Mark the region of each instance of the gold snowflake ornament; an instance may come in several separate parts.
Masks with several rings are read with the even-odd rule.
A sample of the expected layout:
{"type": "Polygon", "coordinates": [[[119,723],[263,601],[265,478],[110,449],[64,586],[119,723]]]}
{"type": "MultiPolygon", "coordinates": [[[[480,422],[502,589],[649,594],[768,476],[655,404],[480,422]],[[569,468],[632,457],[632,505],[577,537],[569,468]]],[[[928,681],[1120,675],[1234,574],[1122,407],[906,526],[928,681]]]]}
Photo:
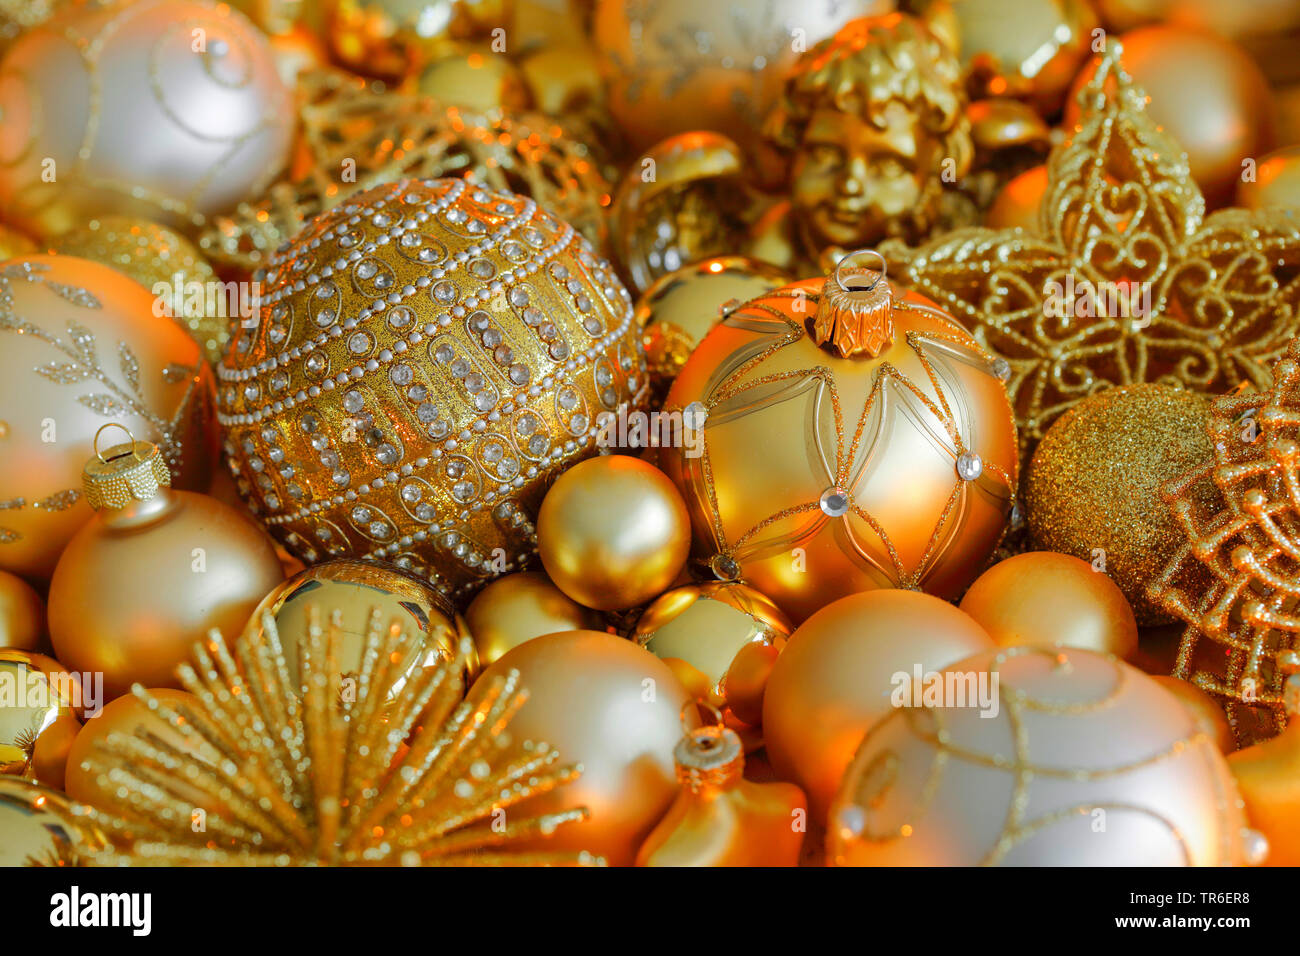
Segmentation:
{"type": "Polygon", "coordinates": [[[1069,138],[1051,153],[1037,232],[975,228],[957,230],[913,250],[894,240],[883,247],[904,284],[931,298],[967,324],[981,344],[1011,363],[1009,387],[1024,452],[1030,450],[1054,419],[1089,394],[1113,386],[1152,381],[1222,392],[1244,381],[1265,386],[1270,366],[1297,332],[1300,295],[1300,218],[1290,211],[1226,209],[1205,216],[1205,200],[1191,178],[1185,152],[1145,113],[1146,97],[1120,66],[1121,44],[1110,39],[1092,80],[1079,92],[1080,122],[1069,138]]]}
{"type": "Polygon", "coordinates": [[[1240,744],[1275,735],[1286,726],[1285,683],[1288,675],[1300,669],[1300,472],[1300,338],[1273,368],[1274,384],[1268,391],[1225,396],[1216,401],[1207,430],[1215,448],[1214,459],[1166,487],[1163,493],[1188,539],[1149,590],[1150,596],[1186,624],[1174,673],[1216,696],[1224,705],[1240,744]]]}
{"type": "Polygon", "coordinates": [[[148,731],[132,736],[110,733],[91,760],[103,787],[127,794],[114,808],[78,807],[75,812],[105,830],[115,845],[86,857],[93,865],[498,865],[601,864],[592,854],[533,849],[554,828],[587,818],[586,808],[537,815],[517,805],[577,778],[582,767],[560,765],[558,752],[546,745],[512,740],[507,726],[527,696],[513,671],[463,697],[467,638],[455,659],[430,667],[413,667],[424,648],[394,624],[384,629],[378,610],[371,613],[360,672],[345,675],[338,664],[343,637],[337,613],[324,625],[314,607],[305,634],[298,637],[299,684],[292,682],[274,619],[264,614],[261,638],[252,627],[230,649],[215,630],[208,644],[195,646],[195,664],[179,668],[182,683],[199,701],[194,707],[172,707],[137,686],[134,693],[182,739],[179,747],[148,731]]]}

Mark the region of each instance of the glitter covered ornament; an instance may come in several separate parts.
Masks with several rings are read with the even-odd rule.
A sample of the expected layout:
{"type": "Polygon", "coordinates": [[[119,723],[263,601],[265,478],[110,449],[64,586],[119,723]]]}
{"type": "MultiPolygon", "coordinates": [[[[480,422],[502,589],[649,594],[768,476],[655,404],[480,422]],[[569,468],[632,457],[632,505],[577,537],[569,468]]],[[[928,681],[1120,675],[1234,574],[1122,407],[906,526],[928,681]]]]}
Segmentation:
{"type": "Polygon", "coordinates": [[[292,96],[280,79],[266,40],[243,15],[226,5],[190,0],[111,0],[105,3],[69,5],[53,19],[18,38],[0,62],[0,205],[13,223],[46,237],[77,229],[94,213],[145,215],[175,224],[194,224],[261,191],[287,160],[291,141],[292,96]]]}
{"type": "Polygon", "coordinates": [[[996,545],[1013,502],[1018,467],[1015,430],[1001,374],[1005,372],[952,318],[912,291],[894,290],[880,271],[856,263],[863,252],[845,258],[831,277],[808,279],[729,309],[691,354],[668,395],[667,410],[703,422],[694,440],[660,452],[664,469],[678,485],[692,513],[697,551],[719,580],[745,579],[798,623],[835,598],[876,587],[911,587],[953,599],[970,583],[996,545]]]}
{"type": "Polygon", "coordinates": [[[519,568],[534,552],[534,519],[546,486],[562,469],[595,450],[599,414],[639,402],[647,382],[629,295],[585,239],[529,199],[451,179],[386,184],[362,193],[317,219],[268,264],[257,327],[238,329],[219,370],[219,413],[232,472],[250,508],[296,556],[311,563],[330,556],[387,560],[428,580],[443,594],[459,599],[493,576],[519,568]]]}
{"type": "Polygon", "coordinates": [[[1241,799],[1222,755],[1191,712],[1172,694],[1133,667],[1109,656],[1072,648],[1019,648],[977,655],[946,668],[943,685],[953,676],[980,690],[980,705],[972,706],[966,690],[940,693],[941,703],[896,708],[871,728],[844,776],[828,829],[828,857],[834,864],[856,866],[1017,865],[1040,866],[1160,866],[1237,865],[1257,861],[1258,835],[1247,829],[1241,799]]]}
{"type": "Polygon", "coordinates": [[[1176,553],[1184,539],[1180,525],[1160,497],[1161,486],[1211,458],[1212,446],[1205,432],[1210,412],[1210,398],[1192,391],[1150,383],[1103,391],[1073,408],[1050,428],[1033,455],[1025,485],[1026,512],[1031,535],[1038,548],[1074,555],[1110,576],[1127,598],[1140,625],[1168,624],[1175,617],[1146,596],[1146,589],[1176,553]]]}

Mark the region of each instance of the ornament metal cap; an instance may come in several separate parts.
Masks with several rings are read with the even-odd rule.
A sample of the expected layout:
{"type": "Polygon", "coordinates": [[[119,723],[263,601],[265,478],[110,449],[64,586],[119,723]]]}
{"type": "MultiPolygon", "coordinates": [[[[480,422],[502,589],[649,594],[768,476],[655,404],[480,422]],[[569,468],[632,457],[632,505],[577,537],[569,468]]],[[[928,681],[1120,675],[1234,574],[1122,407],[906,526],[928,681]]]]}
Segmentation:
{"type": "Polygon", "coordinates": [[[842,358],[863,354],[875,357],[893,341],[893,300],[892,291],[886,277],[887,266],[884,257],[874,250],[864,249],[847,253],[824,283],[814,321],[813,333],[818,344],[830,348],[842,358]],[[878,271],[859,266],[846,268],[852,261],[865,256],[873,256],[881,262],[878,271]]]}
{"type": "Polygon", "coordinates": [[[739,736],[723,724],[721,712],[706,702],[692,700],[681,708],[684,727],[687,709],[693,706],[709,711],[714,715],[715,723],[688,730],[673,750],[679,782],[697,792],[704,786],[723,786],[740,777],[744,766],[744,750],[739,736]]]}
{"type": "Polygon", "coordinates": [[[95,455],[84,467],[82,477],[84,494],[88,504],[95,510],[106,508],[122,508],[134,501],[146,501],[156,497],[161,489],[171,485],[171,473],[158,446],[148,442],[138,441],[128,428],[116,423],[110,423],[97,430],[93,444],[95,455]],[[121,428],[132,441],[111,447],[105,451],[99,450],[99,438],[103,431],[112,427],[121,428]]]}

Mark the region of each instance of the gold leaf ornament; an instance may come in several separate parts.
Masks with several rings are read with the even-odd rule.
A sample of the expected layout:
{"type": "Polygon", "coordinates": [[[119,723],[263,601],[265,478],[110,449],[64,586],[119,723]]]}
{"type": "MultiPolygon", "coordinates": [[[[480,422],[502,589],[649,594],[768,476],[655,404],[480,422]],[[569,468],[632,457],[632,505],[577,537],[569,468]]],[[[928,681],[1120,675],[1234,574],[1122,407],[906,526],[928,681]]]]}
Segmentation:
{"type": "Polygon", "coordinates": [[[1079,91],[1080,125],[1051,153],[1038,233],[982,228],[961,229],[913,249],[893,240],[881,246],[903,282],[940,304],[968,326],[979,343],[1007,360],[1012,370],[1008,385],[1025,454],[1056,417],[1090,394],[1109,387],[1152,381],[1221,393],[1243,382],[1266,387],[1269,367],[1298,331],[1297,304],[1300,299],[1300,220],[1293,211],[1224,209],[1205,216],[1205,201],[1190,175],[1186,153],[1145,113],[1146,97],[1121,67],[1121,44],[1110,39],[1090,83],[1079,91]]]}
{"type": "Polygon", "coordinates": [[[511,844],[588,817],[584,807],[537,815],[518,805],[579,777],[582,767],[560,764],[560,755],[546,744],[511,738],[508,725],[526,698],[515,670],[476,686],[466,699],[464,669],[473,644],[464,638],[455,659],[422,668],[408,666],[427,649],[395,622],[386,628],[377,609],[370,613],[362,667],[353,675],[338,666],[344,636],[339,614],[312,609],[303,633],[294,636],[302,681],[294,687],[275,620],[268,613],[229,647],[216,630],[178,672],[185,688],[199,700],[195,707],[171,706],[137,685],[134,693],[190,746],[188,752],[147,731],[129,736],[113,732],[89,759],[102,784],[126,796],[112,807],[77,806],[73,814],[102,828],[114,845],[86,855],[90,865],[602,865],[603,859],[584,852],[534,850],[512,852],[511,844]]]}

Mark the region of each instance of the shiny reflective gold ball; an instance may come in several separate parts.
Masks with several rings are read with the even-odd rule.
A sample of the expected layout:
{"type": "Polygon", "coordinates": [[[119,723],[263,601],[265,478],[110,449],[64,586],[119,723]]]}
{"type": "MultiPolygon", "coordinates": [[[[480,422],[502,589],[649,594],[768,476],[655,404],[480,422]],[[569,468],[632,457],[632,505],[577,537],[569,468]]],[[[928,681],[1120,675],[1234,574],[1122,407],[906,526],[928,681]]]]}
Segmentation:
{"type": "Polygon", "coordinates": [[[0,867],[49,866],[75,866],[79,861],[79,853],[88,850],[101,850],[108,844],[104,834],[91,824],[77,820],[72,816],[72,802],[58,790],[16,778],[0,777],[0,867]]]}
{"type": "Polygon", "coordinates": [[[656,599],[642,613],[631,636],[633,640],[665,661],[677,661],[703,676],[709,702],[718,707],[729,707],[740,720],[752,724],[760,723],[766,679],[794,627],[772,601],[754,589],[738,582],[712,582],[675,588],[656,599]]]}
{"type": "Polygon", "coordinates": [[[576,781],[520,805],[518,812],[539,813],[584,806],[591,812],[588,820],[561,827],[550,837],[536,840],[538,848],[585,850],[605,857],[611,865],[631,865],[642,842],[668,809],[679,789],[672,752],[683,735],[682,710],[689,696],[668,667],[649,652],[618,636],[590,631],[571,631],[540,637],[517,646],[485,671],[479,681],[488,681],[515,668],[529,697],[510,724],[510,734],[518,740],[544,741],[559,751],[562,761],[581,764],[582,774],[576,781]]]}
{"type": "Polygon", "coordinates": [[[1106,575],[1081,559],[1053,552],[1038,551],[1015,555],[994,565],[977,578],[960,602],[960,609],[973,617],[1000,646],[1073,647],[1129,658],[1138,648],[1138,631],[1134,614],[1124,594],[1106,575]]]}
{"type": "Polygon", "coordinates": [[[989,636],[975,620],[942,599],[914,591],[882,589],[842,597],[813,615],[794,632],[769,676],[763,707],[763,727],[769,759],[778,777],[799,784],[806,792],[814,820],[824,820],[846,769],[868,728],[892,710],[891,695],[896,686],[896,675],[936,671],[955,661],[994,647],[989,636]]]}
{"type": "Polygon", "coordinates": [[[549,578],[570,598],[592,609],[613,610],[634,607],[668,589],[683,567],[690,550],[690,519],[680,494],[663,472],[641,460],[621,455],[607,455],[580,462],[559,477],[542,502],[537,524],[538,551],[549,578]]]}
{"type": "Polygon", "coordinates": [[[1081,402],[1052,424],[1040,443],[1029,467],[1025,490],[1027,518],[1033,540],[1039,548],[1070,554],[1102,569],[1126,595],[1140,625],[1168,623],[1172,618],[1145,596],[1145,586],[1159,574],[1184,540],[1183,533],[1158,493],[1163,483],[1187,473],[1213,455],[1205,430],[1211,405],[1207,396],[1191,391],[1150,383],[1105,390],[1081,402]]]}
{"type": "Polygon", "coordinates": [[[569,598],[541,572],[523,571],[497,578],[479,592],[465,610],[465,620],[477,651],[480,665],[486,667],[517,646],[542,635],[573,630],[599,630],[601,626],[598,615],[569,598]]]}
{"type": "MultiPolygon", "coordinates": [[[[19,776],[62,788],[70,738],[80,726],[76,718],[77,708],[99,705],[103,701],[90,701],[84,696],[80,678],[71,674],[57,661],[42,654],[12,649],[0,649],[0,774],[19,776]]],[[[92,696],[97,690],[92,686],[86,689],[92,696]]]]}

